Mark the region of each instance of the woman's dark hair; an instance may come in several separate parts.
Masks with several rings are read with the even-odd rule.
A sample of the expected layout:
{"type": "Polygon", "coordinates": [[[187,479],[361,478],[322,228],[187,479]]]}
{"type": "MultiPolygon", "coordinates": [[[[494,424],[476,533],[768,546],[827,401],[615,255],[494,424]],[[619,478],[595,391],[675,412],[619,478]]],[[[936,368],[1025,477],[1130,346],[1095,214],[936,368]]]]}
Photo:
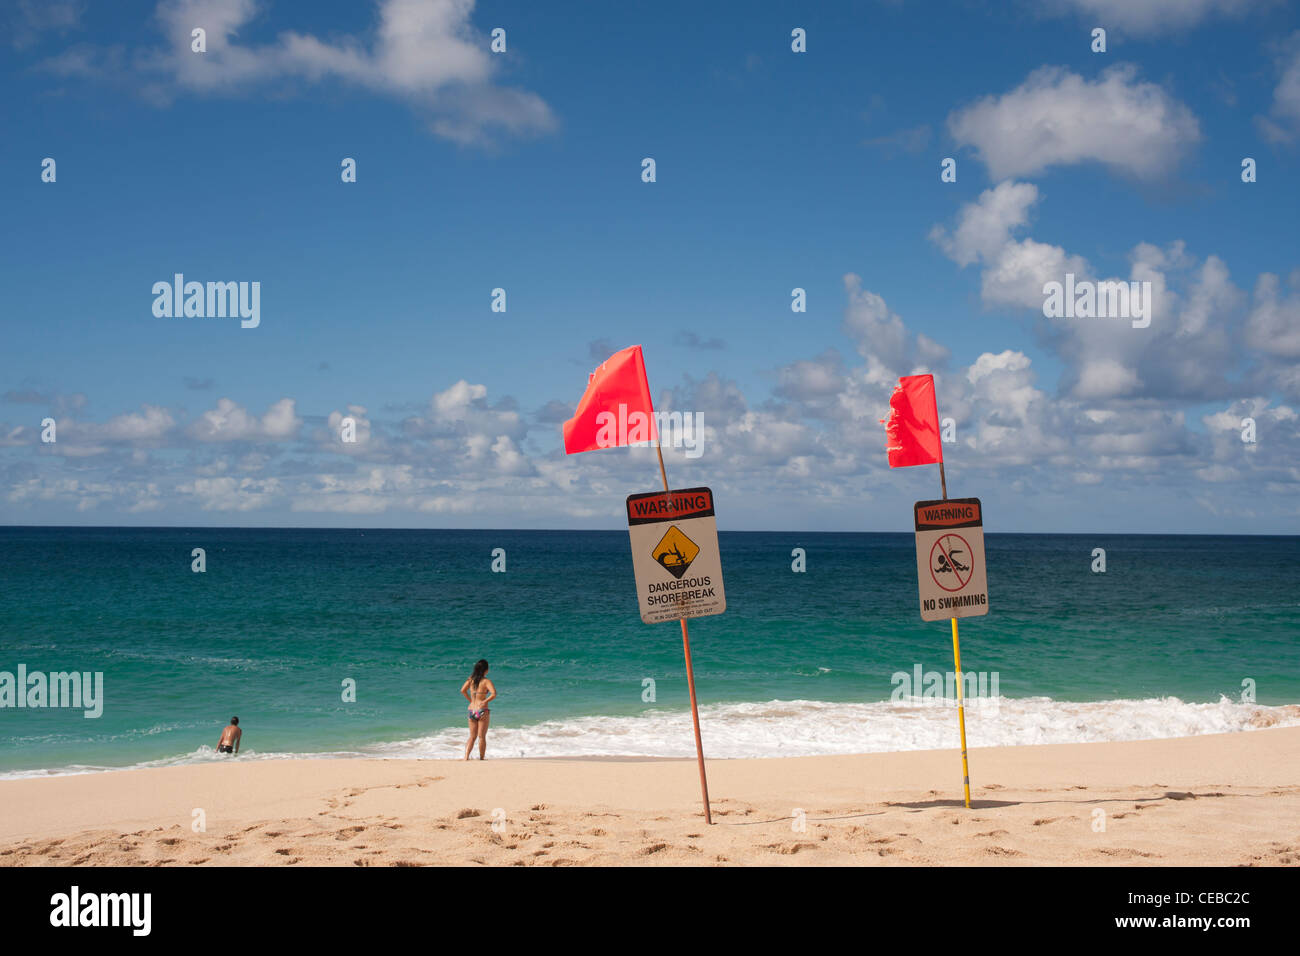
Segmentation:
{"type": "Polygon", "coordinates": [[[470,679],[473,685],[476,689],[487,671],[489,666],[487,659],[480,659],[475,665],[470,679]]]}

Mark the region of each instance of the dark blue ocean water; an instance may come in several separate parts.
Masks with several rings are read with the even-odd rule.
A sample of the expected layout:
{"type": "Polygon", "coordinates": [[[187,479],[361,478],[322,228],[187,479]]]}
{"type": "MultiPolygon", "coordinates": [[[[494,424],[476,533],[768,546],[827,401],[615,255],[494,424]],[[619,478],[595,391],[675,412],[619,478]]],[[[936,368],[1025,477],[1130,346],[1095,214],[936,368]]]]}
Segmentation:
{"type": "MultiPolygon", "coordinates": [[[[680,731],[688,700],[677,624],[644,625],[638,615],[626,532],[0,528],[0,670],[103,672],[104,712],[95,720],[68,709],[0,709],[0,772],[205,759],[228,717],[238,713],[252,754],[365,752],[454,757],[464,723],[459,687],[477,658],[487,657],[501,694],[492,711],[503,754],[691,752],[680,731]],[[206,548],[207,572],[191,572],[191,549],[206,548]],[[494,548],[506,549],[506,573],[490,571],[494,548]],[[343,680],[356,680],[357,702],[342,701],[343,680]],[[654,701],[643,699],[646,679],[654,680],[654,701]]],[[[998,676],[1004,716],[975,723],[973,745],[1236,730],[1248,713],[1238,702],[1247,688],[1266,706],[1300,703],[1300,543],[1293,537],[990,535],[986,539],[991,613],[961,622],[963,667],[998,676]],[[1107,572],[1091,572],[1092,550],[1106,549],[1107,572]]],[[[944,746],[946,740],[910,733],[887,712],[897,671],[952,669],[948,623],[923,624],[915,612],[916,572],[911,534],[722,533],[721,539],[728,611],[690,624],[697,683],[715,753],[730,755],[944,746]],[[791,572],[791,550],[807,551],[807,573],[791,572]],[[807,714],[825,715],[805,733],[807,714]]]]}

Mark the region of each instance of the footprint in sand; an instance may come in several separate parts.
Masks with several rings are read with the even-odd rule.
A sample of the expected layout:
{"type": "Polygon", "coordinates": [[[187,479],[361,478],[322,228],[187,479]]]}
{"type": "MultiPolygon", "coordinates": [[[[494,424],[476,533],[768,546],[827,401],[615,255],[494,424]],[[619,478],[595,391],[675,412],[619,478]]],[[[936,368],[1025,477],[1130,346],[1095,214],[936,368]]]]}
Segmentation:
{"type": "Polygon", "coordinates": [[[810,842],[795,842],[791,843],[778,843],[766,845],[763,848],[782,855],[792,855],[806,849],[816,849],[817,845],[810,842]]]}

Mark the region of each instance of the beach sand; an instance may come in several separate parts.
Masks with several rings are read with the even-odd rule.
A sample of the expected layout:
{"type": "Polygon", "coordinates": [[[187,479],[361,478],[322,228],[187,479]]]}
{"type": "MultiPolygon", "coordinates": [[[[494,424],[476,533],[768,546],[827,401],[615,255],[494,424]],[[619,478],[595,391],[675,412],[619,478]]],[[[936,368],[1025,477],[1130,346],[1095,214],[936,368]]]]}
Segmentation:
{"type": "Polygon", "coordinates": [[[961,766],[957,751],[710,761],[708,767],[715,825],[704,824],[695,760],[385,760],[379,759],[253,760],[0,782],[0,865],[793,865],[989,864],[1180,865],[1295,865],[1300,862],[1300,728],[1276,728],[1240,733],[1150,741],[978,749],[971,751],[972,809],[961,806],[961,766]],[[193,832],[194,809],[204,811],[207,832],[193,832]],[[806,830],[793,827],[796,808],[806,813],[806,830]]]}

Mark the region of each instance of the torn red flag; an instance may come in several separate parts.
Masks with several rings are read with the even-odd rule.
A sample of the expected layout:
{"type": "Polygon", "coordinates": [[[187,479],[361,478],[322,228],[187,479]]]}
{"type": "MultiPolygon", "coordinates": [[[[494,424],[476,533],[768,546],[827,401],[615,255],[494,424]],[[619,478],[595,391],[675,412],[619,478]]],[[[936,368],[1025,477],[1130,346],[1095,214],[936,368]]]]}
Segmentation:
{"type": "Polygon", "coordinates": [[[943,462],[943,457],[934,381],[931,374],[901,377],[890,398],[890,413],[888,418],[880,422],[886,426],[888,462],[891,468],[943,462]]]}
{"type": "Polygon", "coordinates": [[[642,442],[658,441],[657,429],[641,346],[637,345],[618,351],[590,374],[587,387],[572,418],[563,424],[563,435],[566,454],[642,442]]]}

